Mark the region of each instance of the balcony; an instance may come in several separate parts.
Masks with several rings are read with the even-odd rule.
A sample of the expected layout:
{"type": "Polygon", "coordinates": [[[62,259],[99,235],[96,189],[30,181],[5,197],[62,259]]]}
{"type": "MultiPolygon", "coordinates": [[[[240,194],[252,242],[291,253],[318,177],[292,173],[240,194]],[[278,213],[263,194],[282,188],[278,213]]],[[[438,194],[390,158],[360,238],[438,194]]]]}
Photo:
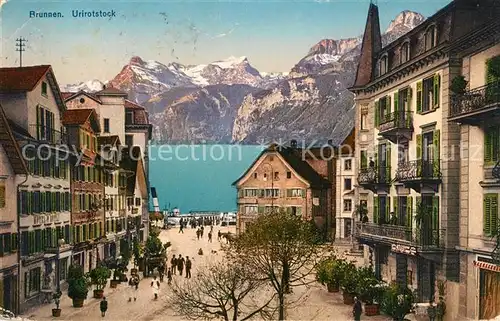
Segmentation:
{"type": "Polygon", "coordinates": [[[414,161],[406,162],[398,164],[398,168],[396,172],[396,176],[395,180],[405,185],[405,187],[414,189],[416,192],[421,193],[422,189],[427,187],[432,189],[434,192],[438,192],[438,187],[441,182],[440,160],[431,160],[427,161],[421,160],[416,160],[414,161]]]}
{"type": "Polygon", "coordinates": [[[494,167],[492,171],[492,175],[494,179],[496,179],[500,180],[500,161],[498,161],[494,167]]]}
{"type": "Polygon", "coordinates": [[[378,166],[380,167],[361,168],[358,173],[358,184],[364,188],[373,192],[376,193],[377,191],[384,190],[388,191],[392,181],[390,174],[391,167],[385,166],[378,166]]]}
{"type": "Polygon", "coordinates": [[[32,136],[40,142],[49,144],[54,145],[63,145],[68,144],[68,138],[67,134],[56,130],[50,127],[42,125],[33,124],[29,126],[29,131],[32,136]]]}
{"type": "Polygon", "coordinates": [[[478,88],[473,89],[459,95],[455,95],[451,97],[451,104],[449,120],[463,124],[475,125],[479,125],[483,123],[498,122],[500,119],[500,81],[497,81],[478,88]]]}
{"type": "Polygon", "coordinates": [[[389,140],[393,143],[397,143],[403,140],[410,140],[412,136],[413,130],[413,126],[412,111],[397,111],[384,116],[379,125],[379,135],[389,140]]]}
{"type": "Polygon", "coordinates": [[[373,245],[377,243],[385,244],[389,246],[396,245],[406,246],[418,253],[439,252],[443,250],[445,246],[445,229],[432,229],[426,228],[412,229],[405,226],[392,225],[356,222],[355,229],[355,237],[362,243],[373,245]]]}

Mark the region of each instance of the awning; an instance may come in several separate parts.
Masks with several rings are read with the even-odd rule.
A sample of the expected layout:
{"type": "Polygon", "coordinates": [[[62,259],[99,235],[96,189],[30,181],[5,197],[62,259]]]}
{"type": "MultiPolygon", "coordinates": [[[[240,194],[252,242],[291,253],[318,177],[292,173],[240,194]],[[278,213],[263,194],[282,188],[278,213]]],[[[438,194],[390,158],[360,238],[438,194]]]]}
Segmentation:
{"type": "Polygon", "coordinates": [[[477,261],[474,260],[473,263],[474,266],[479,268],[482,269],[491,271],[496,272],[500,272],[500,266],[495,264],[485,262],[477,261]]]}

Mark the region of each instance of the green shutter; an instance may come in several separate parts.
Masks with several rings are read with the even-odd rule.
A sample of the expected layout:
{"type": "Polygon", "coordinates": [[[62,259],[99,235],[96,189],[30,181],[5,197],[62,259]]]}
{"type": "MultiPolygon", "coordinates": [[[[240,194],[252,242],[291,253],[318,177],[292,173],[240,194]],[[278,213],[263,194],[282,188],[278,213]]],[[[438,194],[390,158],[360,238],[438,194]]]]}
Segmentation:
{"type": "Polygon", "coordinates": [[[36,131],[36,138],[39,139],[40,139],[41,135],[41,130],[42,130],[40,122],[40,106],[37,105],[36,108],[36,126],[37,124],[36,131]]]}
{"type": "Polygon", "coordinates": [[[385,221],[381,223],[385,224],[388,223],[388,222],[390,218],[390,214],[391,210],[390,209],[391,197],[387,196],[386,195],[386,200],[385,217],[385,221]]]}
{"type": "Polygon", "coordinates": [[[417,164],[417,176],[420,177],[422,173],[422,144],[423,146],[422,141],[423,137],[421,134],[417,134],[416,137],[416,146],[417,164]]]}
{"type": "Polygon", "coordinates": [[[422,81],[418,81],[420,82],[417,82],[417,94],[416,105],[417,113],[421,113],[422,112],[423,96],[423,85],[422,81]]]}
{"type": "Polygon", "coordinates": [[[439,196],[434,196],[433,199],[432,224],[432,228],[434,231],[438,231],[439,229],[439,196]]]}
{"type": "Polygon", "coordinates": [[[399,217],[398,208],[398,196],[394,196],[393,199],[393,211],[397,217],[399,217]]]}
{"type": "MultiPolygon", "coordinates": [[[[422,207],[422,197],[420,196],[416,196],[416,209],[418,209],[421,205],[422,207]]],[[[422,226],[422,222],[420,227],[421,228],[422,226]]]]}
{"type": "Polygon", "coordinates": [[[307,190],[306,189],[302,189],[302,197],[305,198],[306,198],[307,192],[307,190]]]}
{"type": "Polygon", "coordinates": [[[483,231],[485,236],[489,236],[491,232],[491,223],[490,219],[491,215],[491,199],[489,194],[485,194],[483,200],[483,231]]]}
{"type": "Polygon", "coordinates": [[[409,87],[407,89],[407,97],[408,104],[407,107],[409,112],[411,109],[411,105],[412,93],[412,89],[413,88],[409,87]]]}
{"type": "Polygon", "coordinates": [[[391,106],[391,96],[387,95],[389,96],[386,96],[386,111],[385,115],[386,119],[383,121],[387,121],[388,117],[391,112],[392,107],[391,106]]]}
{"type": "Polygon", "coordinates": [[[380,111],[379,106],[380,108],[379,100],[378,100],[376,101],[375,102],[375,127],[378,127],[380,122],[380,111]]]}
{"type": "Polygon", "coordinates": [[[378,169],[378,154],[376,151],[374,154],[374,158],[375,168],[378,169]]]}
{"type": "Polygon", "coordinates": [[[386,145],[386,180],[389,181],[391,180],[391,145],[392,144],[388,143],[386,145]]]}
{"type": "Polygon", "coordinates": [[[434,161],[433,167],[433,171],[434,177],[438,177],[440,172],[440,130],[435,130],[433,133],[433,141],[434,155],[433,163],[434,161]]]}
{"type": "Polygon", "coordinates": [[[360,166],[363,170],[363,168],[367,168],[368,163],[367,158],[367,151],[365,150],[361,150],[360,153],[361,162],[360,166]]]}
{"type": "Polygon", "coordinates": [[[490,217],[491,233],[492,235],[496,235],[498,226],[498,194],[492,194],[491,199],[491,208],[490,217]]]}
{"type": "Polygon", "coordinates": [[[438,73],[434,75],[433,84],[433,91],[434,103],[433,101],[434,109],[435,109],[439,108],[440,98],[440,76],[438,73]]]}
{"type": "Polygon", "coordinates": [[[412,228],[413,216],[413,198],[412,196],[408,196],[407,199],[407,209],[406,207],[407,213],[406,212],[407,217],[407,221],[406,223],[407,227],[411,229],[412,228]]]}
{"type": "Polygon", "coordinates": [[[373,216],[374,223],[377,224],[379,223],[379,200],[377,196],[374,196],[373,199],[373,203],[374,207],[373,216]]]}
{"type": "MultiPolygon", "coordinates": [[[[394,113],[397,113],[399,109],[399,93],[397,90],[394,94],[394,113]]],[[[397,120],[397,117],[396,118],[397,120]]]]}
{"type": "Polygon", "coordinates": [[[57,206],[56,193],[54,193],[56,192],[52,193],[52,209],[51,207],[52,212],[55,212],[57,207],[55,206],[57,206]]]}
{"type": "Polygon", "coordinates": [[[493,139],[494,133],[493,128],[490,128],[484,131],[484,162],[487,164],[491,164],[493,161],[493,139]]]}

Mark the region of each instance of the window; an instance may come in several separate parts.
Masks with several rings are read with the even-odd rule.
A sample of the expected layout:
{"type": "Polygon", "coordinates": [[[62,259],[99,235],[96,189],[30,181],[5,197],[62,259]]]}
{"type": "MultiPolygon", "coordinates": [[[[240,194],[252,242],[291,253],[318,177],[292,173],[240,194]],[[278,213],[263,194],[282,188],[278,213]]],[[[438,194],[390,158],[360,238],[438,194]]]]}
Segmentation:
{"type": "Polygon", "coordinates": [[[47,83],[43,81],[41,87],[41,93],[43,96],[47,96],[47,83]]]}
{"type": "Polygon", "coordinates": [[[263,197],[264,197],[271,198],[269,197],[275,198],[279,197],[279,189],[264,189],[266,190],[261,190],[265,193],[263,197]]]}
{"type": "Polygon", "coordinates": [[[254,205],[250,206],[245,206],[245,214],[254,214],[258,213],[258,206],[254,205]]]}
{"type": "Polygon", "coordinates": [[[274,180],[279,180],[279,172],[274,172],[274,180]]]}
{"type": "Polygon", "coordinates": [[[258,197],[259,195],[259,190],[257,189],[245,189],[244,192],[244,197],[258,197]]]}
{"type": "Polygon", "coordinates": [[[361,130],[367,130],[368,128],[368,116],[367,112],[363,112],[361,115],[360,122],[360,126],[361,130]]]}
{"type": "Polygon", "coordinates": [[[139,198],[135,198],[135,206],[140,206],[141,204],[141,199],[139,198]]]}
{"type": "Polygon", "coordinates": [[[129,125],[134,123],[133,120],[133,112],[126,112],[125,124],[129,125]]]}
{"type": "Polygon", "coordinates": [[[286,210],[287,214],[295,215],[300,216],[302,215],[302,207],[294,206],[289,206],[291,207],[286,207],[286,210]]]}
{"type": "Polygon", "coordinates": [[[85,101],[85,100],[82,96],[82,99],[81,97],[79,101],[82,105],[85,101]]]}
{"type": "Polygon", "coordinates": [[[292,175],[293,174],[289,171],[287,171],[287,179],[291,179],[292,175]]]}
{"type": "Polygon", "coordinates": [[[433,78],[428,78],[423,81],[423,101],[422,112],[428,111],[430,110],[432,105],[434,92],[433,89],[433,78]]]}
{"type": "Polygon", "coordinates": [[[254,179],[257,179],[258,178],[258,174],[256,173],[254,173],[254,179]]]}
{"type": "Polygon", "coordinates": [[[343,201],[343,211],[352,211],[352,201],[351,199],[347,199],[343,201]]]}
{"type": "Polygon", "coordinates": [[[109,118],[104,118],[104,131],[105,133],[109,133],[110,131],[110,122],[109,118]]]}
{"type": "Polygon", "coordinates": [[[125,145],[129,147],[132,147],[133,145],[133,135],[125,135],[125,145]]]}
{"type": "Polygon", "coordinates": [[[408,163],[409,159],[409,150],[408,143],[402,143],[398,145],[398,164],[408,163]]]}
{"type": "Polygon", "coordinates": [[[294,189],[287,189],[287,197],[305,197],[305,191],[304,189],[296,188],[294,189]]]}
{"type": "Polygon", "coordinates": [[[379,76],[384,75],[388,70],[388,56],[389,55],[385,54],[380,58],[379,63],[379,76]]]}
{"type": "Polygon", "coordinates": [[[485,236],[492,236],[496,233],[497,229],[498,213],[498,194],[485,194],[483,201],[483,231],[485,236]]]}
{"type": "Polygon", "coordinates": [[[36,138],[41,140],[52,141],[54,137],[55,118],[53,113],[46,109],[40,106],[36,106],[37,128],[36,138]]]}
{"type": "Polygon", "coordinates": [[[425,37],[425,50],[429,50],[434,47],[436,46],[436,27],[433,25],[426,30],[425,37]]]}
{"type": "Polygon", "coordinates": [[[5,183],[2,181],[0,181],[0,208],[4,208],[6,203],[5,201],[6,193],[5,183]]]}
{"type": "Polygon", "coordinates": [[[486,165],[493,165],[500,160],[500,126],[491,127],[486,129],[484,135],[485,135],[484,142],[484,161],[486,165]]]}
{"type": "Polygon", "coordinates": [[[40,291],[41,281],[41,268],[39,267],[32,269],[24,274],[29,277],[24,281],[28,283],[26,296],[28,297],[30,294],[39,292],[40,291]]]}
{"type": "Polygon", "coordinates": [[[344,170],[352,170],[352,160],[348,159],[349,160],[345,160],[344,163],[344,170]]]}
{"type": "Polygon", "coordinates": [[[347,178],[345,179],[344,180],[344,190],[351,190],[352,188],[352,180],[351,178],[347,178]]]}
{"type": "Polygon", "coordinates": [[[409,41],[406,42],[402,44],[400,51],[400,63],[402,64],[410,60],[410,45],[409,41]]]}
{"type": "Polygon", "coordinates": [[[375,104],[375,125],[377,126],[386,122],[386,120],[391,112],[391,100],[389,96],[385,96],[376,101],[375,104]]]}

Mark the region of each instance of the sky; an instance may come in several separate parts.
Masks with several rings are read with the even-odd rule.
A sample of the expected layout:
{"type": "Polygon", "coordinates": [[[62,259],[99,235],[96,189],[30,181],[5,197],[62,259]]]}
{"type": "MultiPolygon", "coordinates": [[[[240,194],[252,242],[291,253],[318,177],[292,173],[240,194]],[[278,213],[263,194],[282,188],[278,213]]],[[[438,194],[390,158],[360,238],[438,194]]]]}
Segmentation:
{"type": "MultiPolygon", "coordinates": [[[[232,56],[246,56],[252,65],[262,72],[287,72],[307,53],[310,47],[324,38],[337,39],[360,36],[364,29],[369,0],[305,0],[299,1],[267,0],[211,1],[204,0],[108,1],[88,1],[67,0],[63,1],[9,0],[0,0],[1,66],[19,66],[19,54],[16,50],[16,39],[20,37],[27,39],[26,50],[23,54],[23,65],[52,64],[59,84],[71,84],[92,79],[111,80],[133,56],[139,56],[145,60],[156,60],[163,63],[176,62],[184,64],[205,64],[232,56]],[[108,18],[72,18],[73,10],[114,11],[116,16],[108,18]],[[30,11],[41,12],[61,12],[63,18],[30,18],[30,11]]],[[[391,21],[403,10],[416,11],[428,17],[447,4],[450,0],[378,0],[382,32],[386,29],[391,21]]]]}

